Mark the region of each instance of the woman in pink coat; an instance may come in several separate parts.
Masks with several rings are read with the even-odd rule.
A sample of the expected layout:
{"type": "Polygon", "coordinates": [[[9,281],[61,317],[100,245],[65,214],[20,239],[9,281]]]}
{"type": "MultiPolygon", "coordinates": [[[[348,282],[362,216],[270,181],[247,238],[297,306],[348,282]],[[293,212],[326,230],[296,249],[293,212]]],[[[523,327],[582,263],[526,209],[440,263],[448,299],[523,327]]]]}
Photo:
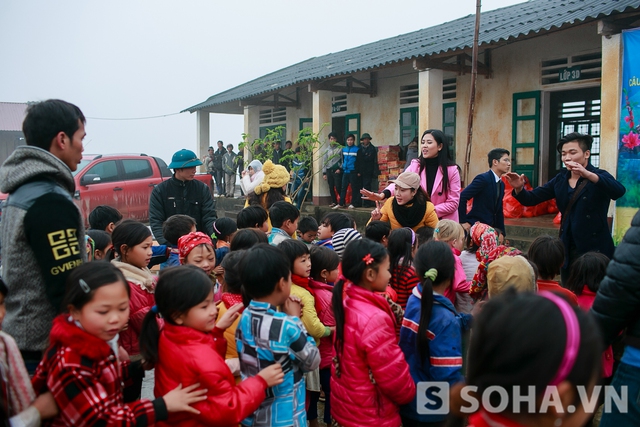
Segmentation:
{"type": "MultiPolygon", "coordinates": [[[[430,196],[430,200],[434,205],[438,219],[448,219],[459,222],[458,209],[461,187],[460,177],[457,165],[451,160],[448,137],[440,130],[429,129],[423,133],[420,146],[420,152],[421,156],[417,159],[413,159],[405,171],[418,173],[421,179],[421,187],[430,196]]],[[[394,195],[395,191],[395,185],[391,184],[381,193],[374,193],[365,189],[361,190],[362,198],[367,200],[382,201],[394,195]]]]}

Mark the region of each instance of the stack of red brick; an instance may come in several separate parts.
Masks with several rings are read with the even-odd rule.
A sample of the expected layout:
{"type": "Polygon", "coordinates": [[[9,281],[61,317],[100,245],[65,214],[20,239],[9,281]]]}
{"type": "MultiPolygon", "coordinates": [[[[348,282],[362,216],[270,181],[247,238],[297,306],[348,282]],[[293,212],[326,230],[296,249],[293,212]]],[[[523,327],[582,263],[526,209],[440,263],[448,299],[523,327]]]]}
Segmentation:
{"type": "Polygon", "coordinates": [[[399,160],[400,148],[399,146],[379,146],[378,149],[378,157],[377,157],[380,173],[378,177],[379,187],[379,192],[385,189],[389,180],[393,180],[397,178],[399,174],[401,174],[404,169],[405,161],[399,160]]]}

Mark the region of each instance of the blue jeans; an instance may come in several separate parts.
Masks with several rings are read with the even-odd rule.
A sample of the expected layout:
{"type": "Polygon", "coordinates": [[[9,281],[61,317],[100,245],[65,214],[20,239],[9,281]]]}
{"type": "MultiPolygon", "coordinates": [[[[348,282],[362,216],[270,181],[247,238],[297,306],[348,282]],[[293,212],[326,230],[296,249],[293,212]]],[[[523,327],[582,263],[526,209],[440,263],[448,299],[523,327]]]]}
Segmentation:
{"type": "Polygon", "coordinates": [[[624,363],[620,363],[615,373],[611,384],[614,388],[616,393],[621,396],[621,387],[626,385],[627,389],[628,404],[627,413],[621,413],[614,401],[612,403],[610,412],[604,412],[599,427],[617,427],[637,425],[640,424],[640,368],[629,365],[624,363]]]}
{"type": "Polygon", "coordinates": [[[307,183],[303,183],[302,179],[297,176],[294,180],[293,186],[291,194],[295,193],[298,188],[300,188],[299,192],[295,195],[294,205],[300,210],[304,198],[307,191],[307,183]]]}

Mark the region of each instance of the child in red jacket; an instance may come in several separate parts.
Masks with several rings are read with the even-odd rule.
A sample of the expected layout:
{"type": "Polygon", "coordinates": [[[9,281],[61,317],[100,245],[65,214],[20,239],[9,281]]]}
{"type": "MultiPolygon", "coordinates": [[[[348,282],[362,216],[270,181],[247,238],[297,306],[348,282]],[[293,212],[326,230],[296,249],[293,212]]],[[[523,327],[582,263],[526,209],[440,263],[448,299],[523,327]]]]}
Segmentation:
{"type": "Polygon", "coordinates": [[[147,362],[155,365],[155,395],[161,395],[181,384],[188,384],[197,381],[207,390],[206,400],[195,404],[198,414],[171,414],[164,425],[171,426],[197,426],[202,425],[235,426],[256,410],[265,398],[267,388],[281,383],[284,377],[281,364],[274,364],[260,371],[257,376],[248,379],[236,385],[233,374],[225,363],[226,342],[223,335],[225,330],[238,316],[243,304],[235,304],[217,321],[217,308],[213,300],[213,286],[206,274],[199,268],[188,264],[163,271],[156,287],[156,306],[145,317],[140,341],[142,354],[147,362]],[[156,317],[159,313],[165,321],[164,328],[159,332],[156,317]]]}
{"type": "Polygon", "coordinates": [[[47,423],[51,426],[151,426],[167,417],[167,412],[187,411],[198,413],[190,404],[203,400],[205,390],[193,391],[199,387],[196,379],[183,389],[179,384],[164,395],[152,401],[144,399],[130,403],[123,403],[122,382],[129,377],[133,368],[125,351],[118,344],[119,332],[127,323],[129,316],[129,298],[130,290],[121,271],[109,263],[94,262],[81,265],[73,270],[68,279],[64,305],[69,311],[55,318],[50,335],[50,345],[31,382],[38,396],[51,392],[59,409],[58,415],[47,423]]]}
{"type": "MultiPolygon", "coordinates": [[[[318,317],[323,324],[329,327],[335,327],[335,320],[331,304],[333,285],[337,280],[339,275],[339,266],[340,260],[336,252],[326,247],[318,246],[313,246],[310,250],[311,263],[310,286],[314,292],[316,309],[318,317]]],[[[331,336],[320,338],[319,348],[321,359],[319,369],[321,388],[325,395],[324,423],[331,425],[330,406],[330,388],[331,366],[332,360],[335,355],[331,336]]],[[[312,416],[317,414],[317,401],[312,399],[308,411],[308,420],[313,420],[312,416]]]]}
{"type": "MultiPolygon", "coordinates": [[[[140,222],[133,220],[124,220],[116,226],[112,234],[113,248],[117,256],[111,263],[122,271],[130,289],[129,312],[129,320],[125,328],[120,334],[120,342],[129,355],[132,362],[140,362],[139,337],[144,317],[155,303],[154,294],[155,285],[157,280],[156,276],[151,273],[147,266],[151,259],[153,239],[149,228],[140,222]]],[[[139,399],[141,393],[142,381],[144,377],[144,371],[136,369],[131,376],[132,383],[124,390],[125,402],[131,402],[139,399]]]]}
{"type": "Polygon", "coordinates": [[[336,324],[336,334],[335,339],[336,357],[331,379],[331,414],[338,426],[349,427],[372,425],[383,427],[397,427],[401,425],[399,406],[411,402],[415,395],[416,388],[409,371],[409,367],[397,343],[393,313],[385,298],[378,294],[384,292],[390,279],[390,262],[386,249],[378,243],[364,239],[351,242],[347,245],[342,261],[342,271],[345,278],[335,283],[332,303],[336,324]]]}

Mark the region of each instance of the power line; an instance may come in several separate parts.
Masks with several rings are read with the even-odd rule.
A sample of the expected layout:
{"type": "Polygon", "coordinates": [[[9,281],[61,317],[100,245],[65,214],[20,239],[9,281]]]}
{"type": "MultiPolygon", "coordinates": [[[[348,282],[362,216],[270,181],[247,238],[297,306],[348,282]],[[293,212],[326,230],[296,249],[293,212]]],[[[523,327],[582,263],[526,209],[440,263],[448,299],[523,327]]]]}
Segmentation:
{"type": "Polygon", "coordinates": [[[107,118],[89,117],[85,117],[88,119],[97,120],[118,121],[140,120],[144,120],[151,119],[167,117],[177,115],[181,113],[179,112],[175,112],[177,113],[171,113],[162,115],[152,116],[143,117],[127,118],[107,118]]]}

